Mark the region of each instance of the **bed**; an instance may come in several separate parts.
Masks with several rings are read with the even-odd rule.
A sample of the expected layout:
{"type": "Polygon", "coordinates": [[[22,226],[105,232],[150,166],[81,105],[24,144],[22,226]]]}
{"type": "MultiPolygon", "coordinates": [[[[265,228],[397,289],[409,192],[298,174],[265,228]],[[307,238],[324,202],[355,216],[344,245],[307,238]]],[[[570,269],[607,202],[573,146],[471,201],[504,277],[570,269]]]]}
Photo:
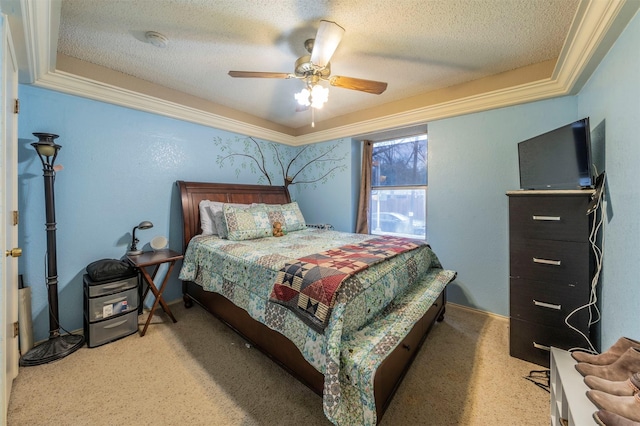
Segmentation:
{"type": "Polygon", "coordinates": [[[445,286],[455,278],[455,272],[443,269],[428,245],[420,243],[418,248],[398,253],[394,258],[404,266],[403,272],[392,272],[387,260],[373,264],[346,279],[336,292],[335,302],[323,323],[317,321],[317,315],[307,320],[281,300],[277,300],[275,289],[280,285],[272,279],[298,260],[295,249],[302,246],[308,256],[314,248],[327,249],[330,243],[342,248],[370,246],[380,240],[377,236],[343,233],[318,227],[308,226],[279,238],[269,236],[253,240],[233,241],[215,236],[202,236],[199,202],[206,200],[227,203],[278,205],[292,205],[285,187],[273,186],[178,181],[183,216],[183,240],[185,257],[180,275],[185,306],[190,307],[196,302],[218,318],[323,398],[323,409],[329,420],[336,424],[375,424],[379,422],[434,322],[443,320],[445,311],[445,286]],[[388,280],[395,283],[400,279],[393,274],[410,274],[412,285],[389,285],[388,280]],[[356,287],[346,283],[358,282],[356,287]]]}

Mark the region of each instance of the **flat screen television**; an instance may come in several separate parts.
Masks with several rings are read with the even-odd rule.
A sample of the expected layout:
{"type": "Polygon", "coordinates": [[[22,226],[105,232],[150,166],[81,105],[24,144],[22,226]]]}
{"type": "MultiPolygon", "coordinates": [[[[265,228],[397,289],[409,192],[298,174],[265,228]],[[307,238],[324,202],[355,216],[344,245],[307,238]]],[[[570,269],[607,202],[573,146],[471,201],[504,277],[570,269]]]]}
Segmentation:
{"type": "Polygon", "coordinates": [[[593,184],[589,117],[577,121],[519,143],[518,148],[520,179],[520,188],[524,190],[554,190],[591,188],[593,184]]]}

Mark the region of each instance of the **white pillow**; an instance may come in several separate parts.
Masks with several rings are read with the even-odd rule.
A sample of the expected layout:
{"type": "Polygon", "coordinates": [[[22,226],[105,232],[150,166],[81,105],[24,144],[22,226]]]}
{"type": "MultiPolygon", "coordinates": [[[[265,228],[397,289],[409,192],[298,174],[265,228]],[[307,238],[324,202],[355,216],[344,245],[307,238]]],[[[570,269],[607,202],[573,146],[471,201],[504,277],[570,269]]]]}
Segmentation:
{"type": "Polygon", "coordinates": [[[199,203],[200,221],[201,223],[202,235],[218,235],[217,229],[214,224],[214,220],[213,215],[208,207],[214,202],[209,200],[203,200],[199,203]]]}

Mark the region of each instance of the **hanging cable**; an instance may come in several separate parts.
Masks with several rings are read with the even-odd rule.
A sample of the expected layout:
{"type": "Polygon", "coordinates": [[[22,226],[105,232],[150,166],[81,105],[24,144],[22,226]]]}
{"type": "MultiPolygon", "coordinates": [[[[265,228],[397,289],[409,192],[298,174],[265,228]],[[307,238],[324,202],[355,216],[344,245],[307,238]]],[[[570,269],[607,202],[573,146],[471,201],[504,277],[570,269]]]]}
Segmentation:
{"type": "MultiPolygon", "coordinates": [[[[601,175],[601,180],[596,185],[595,200],[595,207],[590,212],[593,216],[591,231],[589,237],[589,242],[594,255],[595,270],[591,281],[589,302],[575,309],[566,316],[565,323],[568,327],[580,334],[584,338],[588,345],[588,351],[597,355],[598,352],[587,335],[569,323],[570,318],[578,312],[584,309],[588,309],[589,317],[588,326],[589,328],[601,320],[601,314],[597,304],[598,299],[597,294],[597,287],[602,269],[603,259],[603,254],[602,250],[598,244],[598,236],[603,225],[602,198],[603,198],[606,175],[604,171],[601,175]]],[[[571,348],[570,351],[579,350],[584,350],[584,348],[571,348]]],[[[601,245],[604,243],[604,231],[602,234],[601,245]]]]}

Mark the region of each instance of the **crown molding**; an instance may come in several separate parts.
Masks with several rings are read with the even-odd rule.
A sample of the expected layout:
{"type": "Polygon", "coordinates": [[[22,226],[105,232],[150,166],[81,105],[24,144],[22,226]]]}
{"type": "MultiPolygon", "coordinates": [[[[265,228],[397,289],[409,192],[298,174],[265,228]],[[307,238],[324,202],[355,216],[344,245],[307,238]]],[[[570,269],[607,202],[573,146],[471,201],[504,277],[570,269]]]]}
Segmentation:
{"type": "Polygon", "coordinates": [[[388,129],[408,127],[441,119],[499,108],[561,96],[566,94],[566,90],[556,81],[548,79],[523,85],[467,97],[385,116],[380,118],[362,121],[357,123],[336,127],[319,132],[298,136],[296,142],[302,141],[301,145],[360,135],[388,129]]]}
{"type": "Polygon", "coordinates": [[[134,109],[152,113],[228,131],[290,145],[296,145],[296,137],[249,123],[155,97],[61,71],[57,70],[41,76],[33,85],[39,87],[134,109]]]}
{"type": "Polygon", "coordinates": [[[27,54],[20,63],[27,70],[20,82],[48,89],[144,111],[292,146],[298,146],[375,132],[389,129],[406,127],[435,120],[577,93],[587,80],[616,39],[640,7],[640,2],[633,0],[581,0],[570,30],[555,67],[550,77],[532,82],[395,113],[322,130],[295,135],[295,128],[289,134],[244,121],[137,92],[58,70],[54,66],[60,10],[59,0],[49,2],[36,0],[0,0],[0,4],[19,4],[22,24],[22,32],[27,54]]]}
{"type": "Polygon", "coordinates": [[[582,87],[610,48],[640,7],[640,2],[636,0],[612,0],[608,1],[582,0],[579,6],[560,54],[554,71],[551,78],[562,82],[567,89],[567,93],[577,93],[582,87]]]}

